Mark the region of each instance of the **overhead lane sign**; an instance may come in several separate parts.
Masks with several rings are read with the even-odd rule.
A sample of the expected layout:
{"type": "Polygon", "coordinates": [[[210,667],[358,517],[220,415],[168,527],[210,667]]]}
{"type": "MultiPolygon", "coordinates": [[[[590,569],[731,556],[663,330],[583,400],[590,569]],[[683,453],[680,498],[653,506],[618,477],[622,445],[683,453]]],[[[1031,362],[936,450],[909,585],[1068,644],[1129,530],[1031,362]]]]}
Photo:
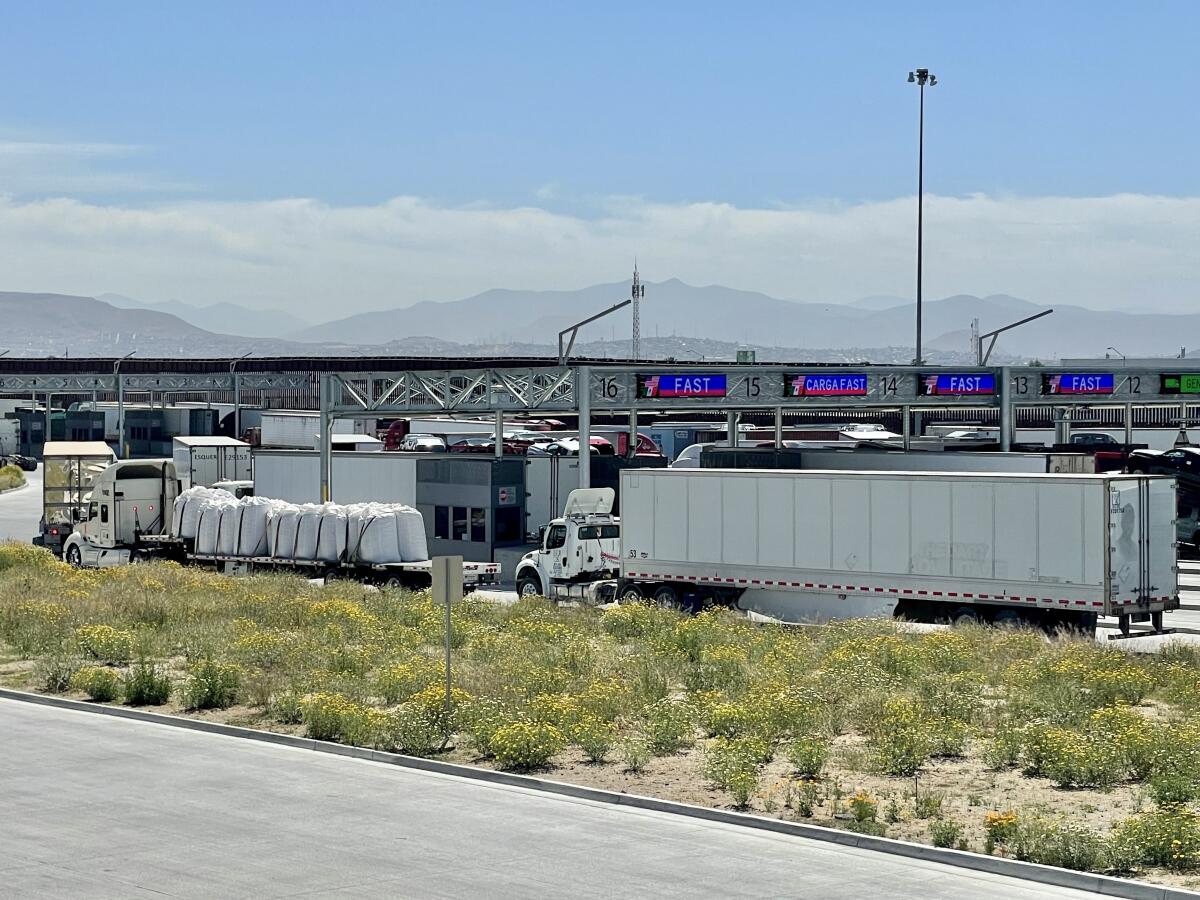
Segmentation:
{"type": "Polygon", "coordinates": [[[784,392],[786,397],[862,397],[868,394],[868,375],[863,373],[849,373],[793,374],[789,373],[784,375],[784,392]]]}
{"type": "Polygon", "coordinates": [[[1081,394],[1100,395],[1113,394],[1115,386],[1115,375],[1111,373],[1046,373],[1042,375],[1042,394],[1075,395],[1081,394]]]}
{"type": "Polygon", "coordinates": [[[1161,379],[1161,394],[1200,394],[1200,373],[1180,373],[1178,374],[1162,374],[1161,379]]]}
{"type": "Polygon", "coordinates": [[[702,374],[685,373],[687,374],[637,374],[637,394],[639,398],[724,398],[727,394],[727,377],[725,373],[702,374]]]}
{"type": "Polygon", "coordinates": [[[920,395],[950,396],[993,395],[995,391],[995,376],[991,373],[931,373],[920,375],[918,386],[920,395]]]}

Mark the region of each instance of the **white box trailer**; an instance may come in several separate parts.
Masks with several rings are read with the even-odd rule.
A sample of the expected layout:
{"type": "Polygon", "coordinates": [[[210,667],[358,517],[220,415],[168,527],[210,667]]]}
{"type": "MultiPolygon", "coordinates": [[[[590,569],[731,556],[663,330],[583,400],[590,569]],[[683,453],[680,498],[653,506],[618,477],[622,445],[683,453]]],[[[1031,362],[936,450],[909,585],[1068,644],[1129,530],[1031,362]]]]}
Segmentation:
{"type": "Polygon", "coordinates": [[[1098,615],[1116,616],[1127,634],[1130,621],[1149,621],[1161,632],[1163,612],[1178,608],[1174,479],[1162,476],[661,469],[623,471],[619,599],[654,598],[661,603],[723,601],[786,621],[800,622],[889,613],[924,621],[970,619],[1090,628],[1098,615]]]}
{"type": "Polygon", "coordinates": [[[226,436],[204,436],[200,437],[174,437],[173,442],[173,458],[176,474],[184,490],[197,486],[210,487],[220,482],[253,481],[253,460],[250,446],[244,442],[226,436]]]}
{"type": "MultiPolygon", "coordinates": [[[[260,431],[260,446],[268,448],[312,450],[318,446],[320,431],[320,417],[317,413],[288,411],[264,411],[261,416],[260,431]]],[[[331,431],[342,434],[367,434],[366,425],[362,420],[342,419],[335,419],[331,431]]]]}
{"type": "MultiPolygon", "coordinates": [[[[423,455],[413,454],[337,451],[332,454],[334,494],[338,502],[347,503],[378,501],[416,505],[416,463],[423,455]]],[[[269,450],[259,449],[254,452],[255,494],[298,503],[320,503],[320,454],[312,450],[269,450]]]]}

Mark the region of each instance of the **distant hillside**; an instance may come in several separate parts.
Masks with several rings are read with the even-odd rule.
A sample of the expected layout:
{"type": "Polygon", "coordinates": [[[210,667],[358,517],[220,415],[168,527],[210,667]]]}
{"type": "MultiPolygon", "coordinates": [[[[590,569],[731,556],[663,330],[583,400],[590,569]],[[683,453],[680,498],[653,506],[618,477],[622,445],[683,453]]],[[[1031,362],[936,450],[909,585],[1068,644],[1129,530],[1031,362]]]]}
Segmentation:
{"type": "Polygon", "coordinates": [[[9,349],[12,355],[57,355],[91,353],[99,355],[123,355],[135,349],[143,353],[161,353],[167,355],[194,355],[185,351],[191,346],[202,346],[215,336],[170,314],[148,310],[120,310],[93,298],[60,294],[0,292],[0,349],[9,349]]]}
{"type": "MultiPolygon", "coordinates": [[[[915,328],[913,302],[891,297],[873,297],[845,305],[792,301],[719,286],[695,287],[675,279],[649,284],[642,306],[642,336],[686,336],[770,347],[813,348],[912,347],[915,328]]],[[[294,335],[297,339],[358,345],[402,340],[419,334],[467,344],[552,344],[561,329],[625,298],[629,283],[616,283],[569,291],[491,290],[462,300],[440,303],[424,302],[404,308],[360,314],[313,327],[294,335]]],[[[1112,344],[1128,355],[1175,355],[1181,345],[1200,346],[1200,315],[1137,314],[1089,310],[1082,307],[1055,304],[1055,314],[1004,336],[1004,347],[1019,357],[1047,359],[1101,355],[1112,344]]],[[[970,321],[978,317],[982,331],[995,329],[1046,307],[1000,293],[984,297],[958,295],[924,303],[924,334],[927,348],[968,351],[970,321]]],[[[625,337],[631,328],[628,308],[581,330],[580,341],[625,337]]]]}
{"type": "Polygon", "coordinates": [[[120,294],[104,293],[96,295],[96,299],[109,303],[116,307],[128,309],[148,309],[171,314],[188,323],[212,332],[245,336],[282,339],[292,333],[308,327],[311,323],[291,313],[277,309],[252,309],[238,304],[223,302],[200,306],[188,304],[177,300],[153,302],[139,300],[120,294]]]}

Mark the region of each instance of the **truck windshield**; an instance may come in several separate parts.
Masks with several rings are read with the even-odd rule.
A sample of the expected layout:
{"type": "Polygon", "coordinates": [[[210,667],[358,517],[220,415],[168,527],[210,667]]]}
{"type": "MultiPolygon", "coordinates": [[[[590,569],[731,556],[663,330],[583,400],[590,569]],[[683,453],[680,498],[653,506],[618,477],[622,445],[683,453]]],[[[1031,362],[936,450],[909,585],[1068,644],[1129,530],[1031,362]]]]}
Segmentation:
{"type": "Polygon", "coordinates": [[[72,524],[75,520],[74,511],[79,511],[81,515],[95,476],[109,465],[110,458],[65,456],[47,458],[43,465],[44,475],[43,491],[44,499],[44,519],[46,524],[72,524]]]}
{"type": "Polygon", "coordinates": [[[580,526],[577,537],[581,540],[611,539],[615,539],[619,538],[619,526],[615,525],[602,525],[598,526],[580,526]]]}

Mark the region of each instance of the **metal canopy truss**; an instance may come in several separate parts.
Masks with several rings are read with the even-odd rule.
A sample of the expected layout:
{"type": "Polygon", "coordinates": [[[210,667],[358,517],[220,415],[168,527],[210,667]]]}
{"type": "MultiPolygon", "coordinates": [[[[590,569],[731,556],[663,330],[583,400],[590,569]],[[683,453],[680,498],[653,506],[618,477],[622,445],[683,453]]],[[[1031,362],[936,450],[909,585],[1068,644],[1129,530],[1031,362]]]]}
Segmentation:
{"type": "Polygon", "coordinates": [[[574,411],[577,370],[567,367],[483,369],[455,371],[414,371],[398,374],[333,374],[328,376],[327,411],[336,416],[395,415],[417,412],[445,412],[482,413],[497,411],[574,411]]]}
{"type": "Polygon", "coordinates": [[[1184,361],[1164,359],[1161,367],[1115,360],[1078,366],[876,366],[847,364],[834,366],[641,363],[636,365],[501,367],[393,372],[294,372],[62,374],[0,374],[0,394],[13,395],[103,392],[203,393],[309,389],[324,379],[329,385],[328,411],[338,416],[403,415],[415,413],[576,412],[582,404],[593,410],[677,410],[783,408],[794,409],[948,406],[1095,406],[1108,404],[1144,406],[1200,401],[1200,359],[1190,369],[1184,361]],[[723,395],[639,396],[639,387],[649,376],[717,376],[725,381],[723,395]],[[854,396],[794,395],[786,383],[798,375],[848,375],[866,376],[865,392],[854,396]],[[989,394],[947,394],[922,391],[922,377],[942,373],[994,376],[994,391],[989,394]],[[1055,384],[1054,375],[1106,375],[1104,387],[1097,390],[1055,384]],[[588,387],[586,400],[576,388],[585,381],[588,387]],[[1175,376],[1174,389],[1167,389],[1167,376],[1175,376]]]}
{"type": "Polygon", "coordinates": [[[308,373],[251,373],[240,372],[234,374],[182,374],[178,373],[102,375],[0,375],[0,394],[50,393],[117,392],[119,384],[125,391],[136,392],[142,391],[192,393],[233,391],[238,381],[243,389],[259,390],[282,389],[302,389],[312,385],[314,376],[308,373]]]}

